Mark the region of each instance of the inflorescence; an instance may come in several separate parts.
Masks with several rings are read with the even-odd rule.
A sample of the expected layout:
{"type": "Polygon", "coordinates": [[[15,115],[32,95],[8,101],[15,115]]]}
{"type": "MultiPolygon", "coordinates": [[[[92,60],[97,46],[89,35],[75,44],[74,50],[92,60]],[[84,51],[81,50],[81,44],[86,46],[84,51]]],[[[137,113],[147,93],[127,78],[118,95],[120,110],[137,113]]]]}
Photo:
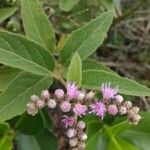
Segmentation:
{"type": "Polygon", "coordinates": [[[68,138],[69,144],[71,149],[74,150],[84,150],[85,148],[85,140],[87,139],[87,135],[85,132],[85,126],[86,128],[85,122],[81,120],[83,115],[84,116],[90,114],[96,115],[97,116],[103,120],[103,119],[106,115],[107,114],[114,116],[121,115],[127,116],[129,123],[136,125],[137,125],[141,117],[138,113],[139,113],[139,107],[135,106],[132,106],[132,102],[130,101],[124,101],[123,97],[120,95],[118,95],[118,90],[117,86],[116,88],[111,87],[110,83],[108,84],[103,84],[101,88],[102,95],[102,99],[100,100],[96,98],[95,93],[96,92],[91,91],[87,91],[84,89],[80,90],[75,84],[76,83],[67,83],[66,93],[61,89],[59,89],[55,90],[54,94],[50,95],[49,91],[47,90],[42,91],[41,96],[41,97],[36,96],[38,95],[33,95],[31,96],[31,100],[32,101],[27,104],[27,113],[33,116],[37,114],[39,109],[46,107],[55,111],[56,108],[60,110],[63,114],[62,119],[61,121],[66,131],[66,135],[68,138]]]}

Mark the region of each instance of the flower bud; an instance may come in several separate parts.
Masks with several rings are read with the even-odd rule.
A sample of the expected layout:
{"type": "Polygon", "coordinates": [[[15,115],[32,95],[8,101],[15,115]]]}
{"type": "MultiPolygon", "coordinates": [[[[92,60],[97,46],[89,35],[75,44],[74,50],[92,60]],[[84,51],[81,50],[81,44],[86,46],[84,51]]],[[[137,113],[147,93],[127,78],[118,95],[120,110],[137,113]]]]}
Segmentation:
{"type": "Polygon", "coordinates": [[[71,109],[71,104],[67,101],[65,101],[61,103],[60,107],[63,112],[69,112],[71,109]]]}
{"type": "Polygon", "coordinates": [[[35,110],[36,107],[34,103],[33,102],[28,102],[30,103],[27,103],[26,107],[28,108],[26,109],[35,110]]]}
{"type": "Polygon", "coordinates": [[[35,102],[40,99],[37,95],[32,95],[31,98],[32,102],[35,102]]]}
{"type": "Polygon", "coordinates": [[[132,111],[137,114],[138,113],[139,113],[140,108],[136,106],[135,106],[131,108],[132,111]]]}
{"type": "Polygon", "coordinates": [[[116,115],[118,113],[118,109],[116,105],[109,105],[108,108],[108,113],[112,115],[116,115]]]}
{"type": "Polygon", "coordinates": [[[36,108],[33,110],[27,109],[27,113],[30,115],[34,116],[38,113],[38,109],[36,108]]]}
{"type": "Polygon", "coordinates": [[[124,106],[128,109],[130,109],[132,106],[132,102],[130,101],[126,101],[123,103],[123,107],[124,106]]]}
{"type": "Polygon", "coordinates": [[[78,139],[76,138],[71,139],[69,140],[69,144],[71,147],[75,147],[78,143],[78,139]]]}
{"type": "Polygon", "coordinates": [[[85,142],[79,142],[78,145],[78,149],[80,150],[84,150],[86,146],[85,142]]]}
{"type": "Polygon", "coordinates": [[[85,97],[85,93],[84,92],[80,92],[77,97],[77,101],[78,100],[82,102],[85,97]]]}
{"type": "Polygon", "coordinates": [[[55,91],[54,95],[59,99],[63,98],[64,96],[64,91],[62,89],[59,89],[55,90],[55,91]]]}
{"type": "Polygon", "coordinates": [[[123,115],[127,113],[127,108],[125,106],[121,106],[119,110],[120,114],[123,115]]]}
{"type": "Polygon", "coordinates": [[[48,90],[43,90],[41,94],[41,97],[45,99],[49,99],[50,98],[50,94],[48,90]]]}
{"type": "Polygon", "coordinates": [[[129,120],[132,120],[134,117],[136,115],[134,111],[130,110],[128,110],[127,114],[128,112],[128,116],[129,120]]]}
{"type": "Polygon", "coordinates": [[[139,122],[141,118],[142,117],[138,114],[136,114],[133,119],[134,119],[134,122],[139,122]]]}
{"type": "Polygon", "coordinates": [[[83,133],[81,133],[79,137],[81,138],[79,139],[83,141],[87,140],[87,134],[83,133]]]}
{"type": "Polygon", "coordinates": [[[45,102],[42,100],[37,100],[36,103],[37,108],[40,109],[44,108],[45,106],[45,102]]]}
{"type": "Polygon", "coordinates": [[[27,109],[27,113],[33,116],[38,113],[38,109],[37,109],[35,104],[32,102],[31,102],[26,105],[27,109]]]}
{"type": "Polygon", "coordinates": [[[90,100],[94,98],[95,94],[93,91],[90,91],[88,94],[87,92],[86,99],[90,99],[90,100]]]}
{"type": "Polygon", "coordinates": [[[71,149],[73,150],[79,150],[79,149],[75,147],[73,148],[71,149]]]}
{"type": "Polygon", "coordinates": [[[77,128],[84,129],[85,127],[85,122],[83,121],[79,121],[77,125],[79,127],[77,128]]]}
{"type": "Polygon", "coordinates": [[[48,100],[47,104],[48,108],[54,109],[56,106],[56,101],[53,99],[49,99],[51,100],[48,100]]]}
{"type": "Polygon", "coordinates": [[[67,137],[70,138],[74,138],[72,137],[76,136],[77,132],[78,131],[73,128],[71,128],[67,130],[67,137]]]}
{"type": "Polygon", "coordinates": [[[123,97],[120,95],[116,95],[115,98],[115,99],[120,105],[123,101],[123,97]]]}

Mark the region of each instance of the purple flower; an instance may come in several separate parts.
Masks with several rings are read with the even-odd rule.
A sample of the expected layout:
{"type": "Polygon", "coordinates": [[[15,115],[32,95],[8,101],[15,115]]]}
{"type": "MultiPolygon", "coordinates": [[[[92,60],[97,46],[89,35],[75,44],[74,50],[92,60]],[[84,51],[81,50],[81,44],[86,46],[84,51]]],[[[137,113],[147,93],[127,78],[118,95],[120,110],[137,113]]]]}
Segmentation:
{"type": "Polygon", "coordinates": [[[63,120],[62,118],[62,123],[64,124],[67,129],[68,125],[69,127],[73,126],[73,125],[75,121],[73,117],[69,117],[65,116],[63,120]]]}
{"type": "Polygon", "coordinates": [[[74,113],[79,116],[81,117],[82,115],[86,115],[87,106],[83,105],[82,105],[79,103],[75,104],[75,105],[73,109],[74,113]]]}
{"type": "Polygon", "coordinates": [[[101,102],[95,102],[95,104],[92,104],[91,107],[92,110],[91,113],[95,113],[95,114],[103,119],[105,115],[106,111],[106,106],[101,102]]]}
{"type": "Polygon", "coordinates": [[[78,87],[74,84],[76,83],[68,83],[67,86],[67,95],[69,99],[72,99],[77,97],[78,93],[78,87]]]}
{"type": "Polygon", "coordinates": [[[110,82],[109,84],[102,84],[102,90],[101,88],[103,97],[106,101],[107,100],[113,98],[114,98],[114,97],[117,93],[118,92],[118,88],[116,87],[117,88],[113,88],[110,86],[110,82]]]}

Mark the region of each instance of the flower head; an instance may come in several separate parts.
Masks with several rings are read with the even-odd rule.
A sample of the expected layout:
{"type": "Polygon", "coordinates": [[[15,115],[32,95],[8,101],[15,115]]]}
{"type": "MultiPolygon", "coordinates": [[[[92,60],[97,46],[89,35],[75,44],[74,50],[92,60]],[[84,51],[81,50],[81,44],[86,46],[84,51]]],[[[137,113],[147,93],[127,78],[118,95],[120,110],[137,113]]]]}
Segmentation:
{"type": "Polygon", "coordinates": [[[109,84],[102,84],[102,90],[101,88],[103,97],[106,101],[107,100],[113,98],[114,98],[114,97],[117,93],[118,92],[118,88],[116,87],[117,88],[113,88],[110,86],[110,82],[109,84]]]}
{"type": "Polygon", "coordinates": [[[83,105],[79,103],[75,104],[75,105],[73,109],[74,113],[79,116],[81,117],[82,115],[86,115],[87,106],[83,105]]]}
{"type": "Polygon", "coordinates": [[[98,116],[102,118],[103,119],[105,115],[106,111],[106,106],[101,102],[95,102],[95,104],[92,104],[91,107],[92,111],[91,112],[96,114],[98,116]]]}
{"type": "Polygon", "coordinates": [[[63,120],[62,118],[62,123],[64,124],[67,129],[68,125],[69,127],[73,126],[73,125],[75,121],[73,117],[69,117],[65,116],[63,120]]]}
{"type": "Polygon", "coordinates": [[[73,83],[68,83],[67,86],[67,95],[69,99],[71,99],[76,98],[76,97],[78,94],[78,87],[73,83]]]}

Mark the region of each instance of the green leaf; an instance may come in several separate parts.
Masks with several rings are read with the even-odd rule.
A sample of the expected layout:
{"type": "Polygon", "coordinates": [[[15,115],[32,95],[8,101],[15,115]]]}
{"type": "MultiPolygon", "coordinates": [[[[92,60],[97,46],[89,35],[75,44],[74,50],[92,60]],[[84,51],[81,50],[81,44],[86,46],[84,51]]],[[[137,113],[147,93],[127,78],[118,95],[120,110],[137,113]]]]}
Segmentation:
{"type": "Polygon", "coordinates": [[[111,82],[112,84],[112,86],[119,86],[119,93],[126,94],[126,95],[141,96],[150,96],[150,89],[132,80],[125,78],[119,76],[109,72],[104,71],[92,70],[85,70],[87,71],[83,71],[82,76],[82,82],[81,86],[84,88],[93,89],[99,90],[102,84],[105,83],[111,82]]]}
{"type": "Polygon", "coordinates": [[[52,82],[52,78],[51,77],[47,77],[39,76],[29,73],[25,72],[20,72],[10,83],[6,90],[0,95],[0,121],[8,120],[9,119],[15,116],[22,114],[26,109],[26,105],[30,100],[30,96],[34,94],[38,94],[41,93],[41,90],[47,89],[52,82]]]}
{"type": "Polygon", "coordinates": [[[94,149],[95,150],[100,150],[98,149],[107,150],[126,150],[125,148],[127,148],[129,150],[137,150],[137,148],[133,145],[122,139],[118,136],[119,133],[124,131],[129,128],[129,124],[128,126],[127,121],[125,122],[126,121],[122,122],[113,126],[111,126],[103,125],[97,122],[93,122],[89,124],[88,124],[87,128],[87,132],[90,137],[88,135],[88,138],[86,146],[86,150],[94,149]],[[126,144],[126,147],[125,146],[126,144]]]}
{"type": "Polygon", "coordinates": [[[149,150],[150,144],[149,140],[150,138],[150,112],[142,112],[141,114],[142,118],[138,124],[137,126],[134,126],[130,128],[131,129],[125,131],[119,135],[122,138],[132,144],[139,148],[141,150],[149,150]]]}
{"type": "Polygon", "coordinates": [[[44,127],[48,129],[51,129],[52,127],[52,121],[50,116],[48,110],[44,109],[43,108],[40,112],[42,116],[44,123],[44,127]]]}
{"type": "Polygon", "coordinates": [[[86,58],[94,52],[102,43],[106,37],[108,31],[113,19],[113,12],[111,11],[109,11],[102,14],[95,19],[86,24],[82,27],[73,32],[68,38],[65,43],[61,51],[61,60],[63,64],[68,61],[69,61],[72,56],[74,52],[77,52],[82,60],[86,59],[86,58]]]}
{"type": "Polygon", "coordinates": [[[82,70],[90,70],[88,69],[93,70],[101,70],[108,71],[114,73],[116,72],[114,72],[109,68],[104,65],[100,62],[98,62],[95,60],[88,58],[82,62],[82,70]]]}
{"type": "Polygon", "coordinates": [[[103,127],[103,123],[100,121],[92,121],[94,122],[90,122],[87,126],[87,138],[88,136],[87,143],[97,132],[98,131],[103,127]]]}
{"type": "Polygon", "coordinates": [[[17,8],[15,7],[8,7],[4,8],[1,8],[0,11],[0,23],[1,23],[5,20],[11,16],[16,12],[17,8]]]}
{"type": "Polygon", "coordinates": [[[42,114],[41,110],[39,113],[34,116],[28,115],[30,114],[25,113],[20,117],[16,124],[16,129],[17,129],[23,133],[26,134],[35,134],[37,133],[44,128],[44,119],[42,115],[42,114]]]}
{"type": "Polygon", "coordinates": [[[101,130],[99,130],[101,131],[97,130],[97,133],[88,141],[86,145],[86,149],[84,150],[107,150],[107,141],[106,137],[101,130]]]}
{"type": "Polygon", "coordinates": [[[20,72],[20,70],[8,67],[4,66],[3,66],[1,67],[0,68],[0,93],[4,91],[15,76],[19,74],[18,73],[20,72]]]}
{"type": "Polygon", "coordinates": [[[108,10],[115,10],[115,6],[114,5],[113,0],[100,0],[101,4],[108,10]]]}
{"type": "Polygon", "coordinates": [[[68,69],[67,76],[67,81],[71,81],[77,83],[75,84],[80,85],[81,84],[82,76],[82,63],[79,55],[77,53],[72,57],[71,62],[71,63],[68,69]]]}
{"type": "Polygon", "coordinates": [[[54,61],[53,57],[49,51],[48,51],[43,47],[35,43],[34,43],[23,37],[18,35],[3,31],[0,31],[0,63],[5,64],[3,65],[9,66],[31,72],[36,74],[43,75],[50,75],[52,70],[54,69],[54,61]]]}
{"type": "Polygon", "coordinates": [[[80,0],[59,0],[59,5],[60,9],[67,12],[73,9],[74,6],[77,5],[80,0]]]}
{"type": "Polygon", "coordinates": [[[56,138],[49,130],[45,129],[43,130],[36,135],[32,136],[30,135],[26,135],[19,133],[17,137],[17,149],[20,150],[58,150],[58,143],[56,138]]]}
{"type": "Polygon", "coordinates": [[[139,148],[141,150],[149,150],[150,144],[149,139],[150,141],[150,135],[149,133],[145,133],[137,131],[132,130],[128,130],[124,132],[121,134],[121,136],[122,138],[132,144],[139,148]]]}
{"type": "Polygon", "coordinates": [[[108,150],[139,150],[139,149],[135,147],[135,146],[120,138],[116,138],[112,137],[108,145],[108,150]]]}
{"type": "Polygon", "coordinates": [[[50,50],[53,51],[55,47],[55,38],[51,23],[49,22],[48,18],[42,9],[42,8],[39,3],[38,0],[21,0],[21,12],[23,20],[23,24],[25,29],[26,36],[31,39],[44,46],[50,50]]]}
{"type": "Polygon", "coordinates": [[[13,138],[14,136],[13,132],[10,128],[8,124],[4,123],[0,123],[0,150],[12,150],[13,148],[13,138]]]}

